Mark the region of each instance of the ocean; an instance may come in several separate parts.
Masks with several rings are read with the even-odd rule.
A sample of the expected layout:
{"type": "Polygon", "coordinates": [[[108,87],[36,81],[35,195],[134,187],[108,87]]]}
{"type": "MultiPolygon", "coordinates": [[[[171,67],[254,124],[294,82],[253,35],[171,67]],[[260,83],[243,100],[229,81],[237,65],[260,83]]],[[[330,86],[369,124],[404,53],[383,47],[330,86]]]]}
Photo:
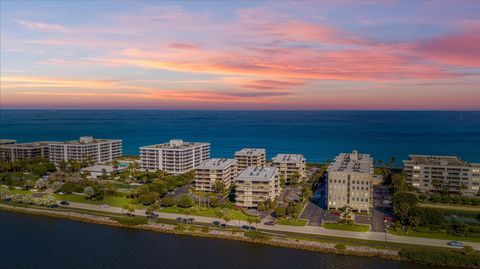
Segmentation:
{"type": "Polygon", "coordinates": [[[395,158],[397,167],[410,154],[426,154],[455,155],[471,162],[480,162],[480,111],[304,111],[182,111],[146,110],[0,110],[0,139],[15,139],[19,142],[44,140],[59,141],[76,139],[80,136],[93,136],[99,138],[117,138],[123,140],[123,152],[127,155],[138,155],[140,146],[166,142],[175,137],[187,141],[211,142],[211,157],[232,158],[235,151],[245,147],[261,147],[267,149],[267,157],[271,158],[279,153],[295,153],[304,154],[308,162],[323,162],[328,159],[333,159],[339,152],[349,152],[355,149],[363,153],[371,153],[374,159],[388,160],[391,156],[395,158]]]}

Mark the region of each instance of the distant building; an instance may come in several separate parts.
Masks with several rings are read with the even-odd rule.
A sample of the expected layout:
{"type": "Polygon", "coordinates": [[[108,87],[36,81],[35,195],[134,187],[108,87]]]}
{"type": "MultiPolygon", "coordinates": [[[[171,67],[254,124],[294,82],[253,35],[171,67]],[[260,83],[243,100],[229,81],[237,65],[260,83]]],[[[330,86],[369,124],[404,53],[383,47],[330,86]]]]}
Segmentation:
{"type": "Polygon", "coordinates": [[[197,191],[215,191],[215,182],[222,182],[225,188],[229,188],[231,184],[237,175],[237,161],[234,159],[218,159],[214,158],[206,161],[202,163],[195,168],[195,186],[197,191]]]}
{"type": "Polygon", "coordinates": [[[469,163],[455,156],[438,156],[416,155],[410,155],[408,160],[403,161],[407,184],[420,190],[425,192],[434,191],[438,191],[446,189],[450,192],[455,193],[459,193],[470,196],[478,194],[480,185],[480,163],[469,163]]]}
{"type": "Polygon", "coordinates": [[[50,150],[50,161],[58,165],[62,160],[65,161],[87,162],[96,163],[109,162],[122,156],[122,140],[114,139],[96,139],[90,136],[84,136],[77,140],[61,142],[54,142],[50,143],[49,152],[50,150]]]}
{"type": "Polygon", "coordinates": [[[49,157],[49,141],[39,141],[40,142],[17,143],[19,144],[12,143],[0,145],[0,160],[8,162],[13,162],[17,160],[28,159],[32,159],[43,158],[48,159],[49,157]]]}
{"type": "Polygon", "coordinates": [[[361,154],[354,150],[352,153],[342,153],[337,156],[332,164],[327,168],[328,176],[328,192],[327,203],[329,209],[341,209],[345,207],[350,207],[353,211],[369,213],[373,205],[372,184],[374,174],[373,165],[373,161],[368,154],[361,154]]]}
{"type": "Polygon", "coordinates": [[[279,154],[273,158],[272,162],[272,166],[277,167],[279,170],[280,177],[284,178],[287,184],[291,183],[290,180],[293,176],[299,176],[298,181],[304,181],[306,178],[306,162],[303,155],[299,154],[279,154]]]}
{"type": "Polygon", "coordinates": [[[237,161],[238,170],[241,171],[245,169],[249,166],[265,166],[266,162],[266,151],[265,149],[257,148],[245,148],[235,153],[235,158],[237,161]]]}
{"type": "Polygon", "coordinates": [[[281,193],[281,188],[279,178],[278,168],[274,167],[256,166],[249,166],[241,172],[235,180],[236,188],[236,206],[251,208],[257,207],[260,203],[269,199],[273,201],[281,193]]]}
{"type": "Polygon", "coordinates": [[[181,140],[174,139],[168,143],[145,146],[140,148],[140,165],[142,170],[162,170],[169,173],[178,174],[188,172],[192,170],[206,160],[210,159],[210,143],[190,142],[185,142],[181,140]]]}
{"type": "Polygon", "coordinates": [[[16,140],[8,139],[0,139],[0,146],[4,145],[8,145],[15,144],[16,142],[16,140]]]}
{"type": "Polygon", "coordinates": [[[114,172],[120,172],[127,169],[127,167],[125,166],[121,166],[115,167],[112,165],[95,165],[91,166],[80,169],[81,174],[88,174],[90,179],[95,179],[105,174],[106,175],[110,175],[114,172]]]}

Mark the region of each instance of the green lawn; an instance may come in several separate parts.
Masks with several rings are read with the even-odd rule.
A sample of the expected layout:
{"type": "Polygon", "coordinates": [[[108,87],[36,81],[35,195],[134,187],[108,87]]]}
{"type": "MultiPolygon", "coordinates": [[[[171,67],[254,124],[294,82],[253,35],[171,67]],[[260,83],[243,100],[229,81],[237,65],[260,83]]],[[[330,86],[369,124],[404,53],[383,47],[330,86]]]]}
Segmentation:
{"type": "MultiPolygon", "coordinates": [[[[80,195],[69,194],[63,195],[58,194],[54,195],[57,200],[61,201],[63,200],[73,202],[92,204],[98,205],[107,203],[109,206],[116,207],[122,207],[128,204],[132,204],[132,199],[124,198],[126,197],[112,196],[105,196],[104,200],[98,201],[85,199],[85,197],[80,195]]],[[[142,206],[140,205],[133,205],[137,208],[142,208],[142,206]]]]}
{"type": "Polygon", "coordinates": [[[38,192],[28,190],[16,189],[11,189],[11,190],[9,189],[3,188],[1,189],[8,190],[9,193],[14,194],[33,194],[38,192]]]}
{"type": "MultiPolygon", "coordinates": [[[[195,210],[194,215],[199,216],[216,218],[217,217],[215,213],[217,209],[213,208],[208,208],[195,206],[194,208],[195,210]]],[[[235,220],[244,220],[246,221],[249,217],[241,212],[242,211],[231,209],[223,209],[223,210],[228,212],[230,219],[235,220]]],[[[161,212],[170,213],[183,214],[182,210],[183,209],[176,206],[172,206],[174,207],[165,207],[160,210],[161,212]]]]}
{"type": "Polygon", "coordinates": [[[369,231],[370,227],[369,225],[353,225],[345,224],[327,223],[323,223],[322,226],[323,228],[337,230],[349,231],[360,232],[365,232],[369,231]]]}
{"type": "Polygon", "coordinates": [[[307,220],[299,219],[292,219],[280,218],[279,220],[278,218],[277,224],[283,225],[298,226],[305,226],[307,224],[307,220]]]}
{"type": "Polygon", "coordinates": [[[418,237],[435,239],[452,240],[460,241],[475,242],[480,243],[480,238],[470,237],[462,237],[449,234],[441,232],[422,232],[411,230],[407,232],[396,230],[398,231],[395,231],[391,229],[389,229],[389,233],[393,235],[405,236],[418,237]]]}

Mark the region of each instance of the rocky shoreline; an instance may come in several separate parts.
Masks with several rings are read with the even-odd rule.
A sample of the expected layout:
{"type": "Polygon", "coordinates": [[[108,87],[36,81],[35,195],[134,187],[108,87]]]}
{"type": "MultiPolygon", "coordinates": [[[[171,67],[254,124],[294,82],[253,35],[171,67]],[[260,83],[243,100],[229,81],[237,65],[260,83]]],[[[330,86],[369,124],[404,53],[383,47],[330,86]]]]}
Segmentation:
{"type": "Polygon", "coordinates": [[[199,237],[232,240],[255,243],[277,247],[289,248],[313,251],[324,253],[356,256],[373,257],[400,261],[399,251],[393,250],[378,249],[364,246],[347,246],[341,249],[337,248],[336,244],[302,240],[287,239],[282,237],[274,236],[268,240],[250,238],[245,236],[243,232],[231,231],[222,231],[216,230],[202,231],[199,229],[193,231],[176,229],[177,225],[154,223],[143,224],[132,226],[120,223],[108,217],[76,212],[54,211],[46,209],[13,206],[13,205],[0,204],[0,210],[52,217],[103,225],[133,229],[139,229],[181,235],[186,235],[199,237]]]}

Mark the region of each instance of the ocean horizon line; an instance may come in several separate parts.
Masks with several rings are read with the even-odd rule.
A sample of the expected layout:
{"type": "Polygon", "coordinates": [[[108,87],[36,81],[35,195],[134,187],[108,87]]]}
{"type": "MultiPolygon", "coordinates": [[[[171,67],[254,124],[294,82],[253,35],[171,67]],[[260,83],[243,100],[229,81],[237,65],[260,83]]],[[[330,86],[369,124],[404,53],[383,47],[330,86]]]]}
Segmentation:
{"type": "Polygon", "coordinates": [[[68,111],[209,111],[216,112],[214,111],[237,112],[480,112],[480,109],[476,110],[471,110],[467,109],[463,110],[455,110],[427,109],[423,110],[415,109],[410,110],[406,109],[338,109],[307,109],[303,110],[299,109],[268,109],[264,110],[260,109],[121,109],[99,108],[32,108],[0,108],[0,111],[68,111]]]}

